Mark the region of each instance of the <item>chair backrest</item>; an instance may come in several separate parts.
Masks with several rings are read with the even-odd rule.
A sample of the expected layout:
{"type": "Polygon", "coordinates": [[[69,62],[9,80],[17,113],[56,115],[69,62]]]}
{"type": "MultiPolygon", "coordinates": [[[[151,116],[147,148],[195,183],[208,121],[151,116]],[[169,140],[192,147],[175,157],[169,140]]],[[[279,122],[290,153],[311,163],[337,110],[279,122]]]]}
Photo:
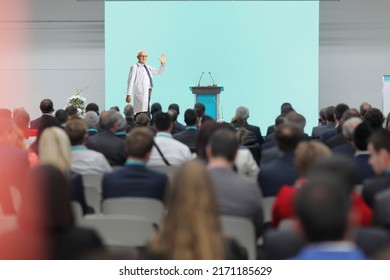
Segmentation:
{"type": "Polygon", "coordinates": [[[3,215],[5,216],[0,216],[0,235],[16,229],[18,226],[17,217],[13,215],[3,215]]]}
{"type": "Polygon", "coordinates": [[[272,208],[275,201],[276,197],[264,197],[262,201],[263,203],[263,210],[264,216],[263,223],[267,223],[272,221],[272,208]]]}
{"type": "Polygon", "coordinates": [[[89,206],[93,208],[96,214],[102,213],[101,212],[101,207],[102,195],[100,191],[94,187],[92,186],[85,186],[84,188],[84,192],[87,204],[89,206]]]}
{"type": "Polygon", "coordinates": [[[152,223],[137,217],[127,216],[126,217],[120,216],[87,215],[79,222],[80,226],[91,228],[96,230],[102,239],[105,245],[118,246],[128,246],[139,247],[146,246],[149,240],[153,237],[156,232],[155,228],[152,223]]]}
{"type": "Polygon", "coordinates": [[[162,221],[165,214],[165,208],[163,204],[160,200],[150,198],[132,197],[123,197],[121,198],[113,198],[105,199],[102,204],[102,213],[105,215],[130,215],[140,217],[158,226],[160,225],[162,221]]]}
{"type": "Polygon", "coordinates": [[[256,259],[256,241],[255,228],[253,222],[248,219],[243,217],[229,216],[221,216],[220,220],[223,232],[227,237],[235,239],[247,252],[248,256],[248,259],[256,259]]]}
{"type": "Polygon", "coordinates": [[[79,224],[80,220],[83,219],[83,215],[82,208],[79,202],[75,201],[72,201],[71,204],[72,209],[76,225],[77,224],[79,224]]]}
{"type": "Polygon", "coordinates": [[[82,178],[84,187],[95,187],[100,193],[102,190],[102,180],[104,175],[102,174],[85,174],[87,175],[82,175],[82,178]]]}

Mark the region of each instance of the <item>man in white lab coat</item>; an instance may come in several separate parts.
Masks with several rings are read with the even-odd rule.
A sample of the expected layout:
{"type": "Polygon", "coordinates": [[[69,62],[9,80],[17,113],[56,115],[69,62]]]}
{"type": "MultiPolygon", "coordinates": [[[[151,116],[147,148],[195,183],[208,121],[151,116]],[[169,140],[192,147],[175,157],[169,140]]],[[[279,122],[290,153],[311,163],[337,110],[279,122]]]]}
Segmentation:
{"type": "Polygon", "coordinates": [[[131,95],[134,91],[134,113],[136,114],[142,112],[150,113],[150,101],[153,85],[153,75],[161,75],[164,73],[166,60],[166,57],[163,53],[160,57],[161,64],[159,68],[154,68],[146,64],[147,58],[148,56],[146,50],[142,50],[137,53],[138,62],[131,66],[129,75],[128,79],[128,83],[126,100],[127,104],[131,102],[131,95]]]}

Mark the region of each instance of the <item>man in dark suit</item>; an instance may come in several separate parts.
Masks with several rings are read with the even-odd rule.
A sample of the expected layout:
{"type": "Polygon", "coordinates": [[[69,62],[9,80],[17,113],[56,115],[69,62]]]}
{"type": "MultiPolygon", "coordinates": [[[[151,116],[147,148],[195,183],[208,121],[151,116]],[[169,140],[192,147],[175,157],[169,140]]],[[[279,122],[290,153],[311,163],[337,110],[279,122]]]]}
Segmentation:
{"type": "Polygon", "coordinates": [[[313,128],[312,134],[312,138],[315,139],[319,139],[321,135],[323,132],[328,130],[334,128],[336,124],[335,125],[334,113],[335,107],[333,106],[329,106],[325,108],[325,112],[326,124],[319,126],[315,127],[315,129],[313,128]]]}
{"type": "Polygon", "coordinates": [[[150,156],[154,141],[154,137],[152,133],[148,128],[142,127],[138,127],[131,130],[126,139],[126,146],[128,153],[128,157],[125,166],[105,175],[102,182],[102,191],[103,199],[119,197],[145,197],[163,200],[168,182],[168,177],[164,174],[147,169],[145,164],[150,156]]]}
{"type": "Polygon", "coordinates": [[[54,122],[54,120],[55,118],[51,115],[54,111],[53,104],[52,100],[48,99],[43,99],[40,104],[40,109],[42,113],[42,116],[38,118],[31,121],[30,124],[30,128],[35,129],[39,129],[42,125],[42,124],[47,122],[47,120],[54,122]]]}
{"type": "Polygon", "coordinates": [[[368,144],[368,150],[370,153],[370,157],[369,162],[377,176],[366,180],[363,183],[362,197],[365,201],[370,207],[374,208],[374,199],[377,194],[385,190],[390,189],[390,130],[381,129],[374,132],[369,139],[368,144]]]}
{"type": "Polygon", "coordinates": [[[197,115],[195,110],[191,109],[187,109],[185,112],[184,116],[184,120],[187,126],[186,126],[184,131],[178,133],[173,135],[174,139],[175,139],[181,142],[189,147],[192,153],[196,152],[196,144],[199,131],[196,125],[197,121],[197,115]]]}
{"type": "Polygon", "coordinates": [[[250,125],[247,120],[248,120],[249,116],[249,111],[247,107],[241,106],[236,109],[236,116],[240,116],[243,118],[244,122],[244,127],[255,134],[258,140],[260,147],[264,140],[262,136],[260,128],[258,126],[250,125]]]}
{"type": "Polygon", "coordinates": [[[334,117],[336,122],[336,126],[325,131],[320,135],[320,140],[325,143],[326,141],[334,136],[338,133],[341,133],[342,131],[342,127],[341,129],[342,123],[342,119],[343,115],[349,108],[349,106],[343,103],[339,103],[341,104],[337,104],[334,111],[334,117]]]}
{"type": "Polygon", "coordinates": [[[103,154],[109,162],[111,166],[116,166],[125,164],[126,158],[124,140],[117,137],[113,134],[117,131],[118,123],[117,112],[113,110],[105,111],[100,114],[100,118],[99,120],[101,131],[88,139],[86,146],[90,149],[97,151],[103,154]]]}
{"type": "Polygon", "coordinates": [[[302,129],[293,124],[286,123],[279,126],[275,132],[275,136],[278,148],[283,154],[283,155],[261,166],[258,178],[258,182],[262,190],[263,196],[275,196],[279,190],[283,185],[293,185],[298,176],[294,163],[295,154],[294,151],[299,142],[304,138],[304,135],[302,129]]]}

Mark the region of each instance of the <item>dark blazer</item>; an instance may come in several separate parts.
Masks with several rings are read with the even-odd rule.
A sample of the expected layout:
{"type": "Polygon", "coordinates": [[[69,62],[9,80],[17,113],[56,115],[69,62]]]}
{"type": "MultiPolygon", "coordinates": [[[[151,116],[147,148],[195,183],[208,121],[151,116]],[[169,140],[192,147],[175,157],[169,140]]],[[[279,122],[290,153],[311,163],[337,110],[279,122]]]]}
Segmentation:
{"type": "Polygon", "coordinates": [[[333,122],[329,123],[326,123],[328,124],[318,126],[313,128],[312,134],[312,138],[315,139],[319,139],[322,133],[330,129],[334,128],[336,124],[333,122]]]}
{"type": "Polygon", "coordinates": [[[331,149],[334,154],[341,155],[345,156],[349,158],[353,158],[354,154],[355,154],[355,150],[351,144],[347,142],[345,143],[337,146],[331,149]]]}
{"type": "Polygon", "coordinates": [[[84,191],[84,187],[81,175],[74,172],[71,172],[69,176],[70,180],[71,199],[80,203],[82,210],[84,215],[88,213],[89,213],[84,191]]]}
{"type": "Polygon", "coordinates": [[[260,171],[258,177],[258,182],[261,188],[264,197],[271,196],[275,196],[279,190],[283,185],[294,185],[294,183],[298,177],[298,175],[294,163],[295,153],[288,153],[265,164],[261,166],[260,171]]]}
{"type": "Polygon", "coordinates": [[[367,179],[368,180],[363,181],[362,197],[369,207],[374,208],[374,203],[375,195],[385,190],[386,190],[390,189],[390,175],[386,174],[384,175],[375,177],[367,179]]]}
{"type": "Polygon", "coordinates": [[[147,169],[145,166],[133,165],[129,165],[104,175],[102,183],[102,193],[103,199],[119,197],[145,197],[163,200],[168,182],[168,177],[164,174],[147,169]]]}
{"type": "Polygon", "coordinates": [[[321,132],[320,139],[321,141],[325,143],[334,136],[338,133],[338,129],[340,129],[340,125],[339,127],[336,128],[336,127],[328,129],[322,133],[321,132]]]}
{"type": "Polygon", "coordinates": [[[375,173],[368,161],[369,161],[369,154],[361,154],[354,157],[353,156],[353,161],[357,169],[358,173],[358,184],[362,184],[364,180],[375,177],[375,173]]]}
{"type": "Polygon", "coordinates": [[[246,129],[254,133],[257,138],[260,145],[264,142],[264,140],[262,136],[260,128],[257,126],[251,125],[247,123],[244,126],[246,129]]]}
{"type": "Polygon", "coordinates": [[[126,157],[124,140],[119,138],[115,136],[112,132],[104,130],[90,137],[86,145],[88,148],[102,153],[106,158],[111,166],[120,166],[124,164],[126,160],[126,157]]]}
{"type": "Polygon", "coordinates": [[[173,138],[188,146],[190,149],[192,153],[196,152],[196,147],[197,139],[199,132],[197,129],[189,129],[180,132],[173,135],[173,138]]]}
{"type": "Polygon", "coordinates": [[[36,119],[31,121],[30,124],[30,128],[36,129],[40,129],[43,124],[48,123],[56,123],[58,126],[59,124],[58,122],[53,116],[45,114],[40,117],[36,119]]]}

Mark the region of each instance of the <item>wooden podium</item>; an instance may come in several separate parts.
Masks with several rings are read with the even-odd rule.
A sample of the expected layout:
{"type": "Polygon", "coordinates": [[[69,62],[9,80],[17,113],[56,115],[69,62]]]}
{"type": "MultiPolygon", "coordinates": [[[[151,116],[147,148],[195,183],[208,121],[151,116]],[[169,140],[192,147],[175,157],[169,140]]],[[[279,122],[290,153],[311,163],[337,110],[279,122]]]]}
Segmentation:
{"type": "Polygon", "coordinates": [[[221,86],[213,85],[215,86],[196,86],[190,87],[191,92],[195,95],[195,103],[201,103],[205,105],[206,111],[205,113],[213,118],[213,119],[218,120],[220,116],[219,115],[219,95],[223,90],[224,92],[224,88],[221,86]]]}

